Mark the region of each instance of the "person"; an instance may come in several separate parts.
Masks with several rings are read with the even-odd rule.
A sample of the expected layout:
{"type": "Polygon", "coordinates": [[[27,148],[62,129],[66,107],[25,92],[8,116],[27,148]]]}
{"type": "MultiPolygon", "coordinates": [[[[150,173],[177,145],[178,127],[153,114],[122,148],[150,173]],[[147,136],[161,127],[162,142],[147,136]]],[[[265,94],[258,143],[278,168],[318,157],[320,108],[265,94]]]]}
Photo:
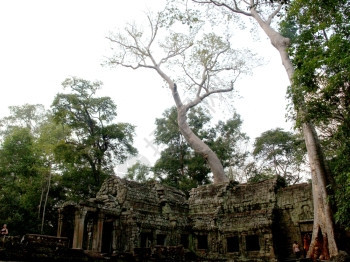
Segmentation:
{"type": "Polygon", "coordinates": [[[4,224],[1,230],[2,231],[0,231],[2,236],[7,236],[8,234],[8,229],[6,224],[4,224]]]}
{"type": "Polygon", "coordinates": [[[4,248],[5,242],[5,238],[8,234],[8,231],[7,226],[8,225],[4,224],[0,232],[2,237],[1,239],[2,243],[2,248],[4,248]]]}
{"type": "Polygon", "coordinates": [[[296,242],[298,241],[294,241],[293,246],[293,252],[295,255],[298,260],[300,257],[301,251],[298,243],[296,242]]]}

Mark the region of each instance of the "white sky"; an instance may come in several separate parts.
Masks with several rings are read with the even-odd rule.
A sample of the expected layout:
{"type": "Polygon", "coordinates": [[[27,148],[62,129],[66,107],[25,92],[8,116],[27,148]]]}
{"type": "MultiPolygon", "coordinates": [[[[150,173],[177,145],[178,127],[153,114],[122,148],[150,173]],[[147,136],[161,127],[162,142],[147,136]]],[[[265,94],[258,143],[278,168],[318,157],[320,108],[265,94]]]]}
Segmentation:
{"type": "MultiPolygon", "coordinates": [[[[135,144],[140,154],[139,159],[152,163],[158,156],[159,151],[152,143],[155,118],[160,118],[165,109],[174,104],[169,91],[162,87],[162,81],[153,71],[133,71],[121,68],[111,69],[99,66],[109,51],[109,42],[105,38],[109,32],[129,21],[144,15],[145,8],[165,1],[159,0],[131,0],[125,1],[107,0],[2,0],[0,3],[0,119],[8,114],[7,106],[28,104],[43,104],[48,109],[56,94],[63,91],[61,84],[66,77],[75,76],[89,80],[101,80],[104,84],[100,94],[110,96],[118,106],[118,122],[128,122],[137,126],[136,130],[137,134],[135,144]]],[[[265,131],[277,127],[289,128],[292,124],[286,124],[285,119],[287,77],[277,52],[263,35],[261,40],[261,54],[268,63],[255,69],[252,76],[248,76],[237,88],[242,98],[236,101],[235,107],[244,121],[243,130],[253,139],[265,131]]],[[[127,167],[133,163],[126,163],[127,167]]],[[[237,38],[241,41],[245,38],[237,38]]]]}

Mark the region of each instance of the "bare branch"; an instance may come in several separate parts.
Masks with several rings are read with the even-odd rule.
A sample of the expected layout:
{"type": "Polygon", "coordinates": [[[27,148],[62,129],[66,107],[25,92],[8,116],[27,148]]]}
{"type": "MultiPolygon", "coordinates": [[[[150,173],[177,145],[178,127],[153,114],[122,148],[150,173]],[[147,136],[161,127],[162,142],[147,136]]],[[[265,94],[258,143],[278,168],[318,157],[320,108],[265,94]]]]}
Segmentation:
{"type": "Polygon", "coordinates": [[[168,45],[164,44],[160,46],[168,50],[167,55],[167,56],[161,59],[157,65],[159,66],[164,63],[165,63],[172,58],[176,57],[177,56],[183,56],[186,51],[193,46],[193,45],[192,41],[188,41],[187,37],[181,34],[177,33],[173,34],[171,34],[169,38],[167,40],[168,45]]]}
{"type": "MultiPolygon", "coordinates": [[[[234,1],[234,7],[232,7],[225,3],[219,1],[211,0],[192,0],[193,2],[201,4],[213,4],[219,7],[223,7],[235,13],[242,14],[248,16],[252,16],[251,13],[247,12],[246,12],[242,10],[238,7],[237,1],[234,1]]],[[[248,4],[245,0],[244,2],[248,4]]]]}
{"type": "Polygon", "coordinates": [[[147,50],[150,50],[152,44],[157,35],[158,29],[159,29],[160,15],[157,16],[157,20],[155,25],[154,26],[151,18],[148,14],[147,18],[149,22],[151,29],[151,37],[147,47],[147,50]]]}
{"type": "Polygon", "coordinates": [[[181,65],[182,68],[185,74],[190,80],[193,84],[189,86],[191,87],[196,86],[201,86],[202,84],[197,82],[194,78],[191,73],[189,73],[184,62],[185,62],[185,59],[184,59],[182,64],[181,65]]]}
{"type": "Polygon", "coordinates": [[[282,5],[283,4],[279,4],[275,11],[270,14],[266,22],[269,26],[270,25],[272,21],[273,18],[281,11],[282,5]]]}
{"type": "Polygon", "coordinates": [[[190,102],[186,105],[184,106],[188,109],[187,110],[197,105],[203,100],[207,97],[213,94],[228,92],[231,92],[233,89],[234,82],[237,80],[233,80],[235,81],[231,81],[231,86],[230,88],[222,89],[218,89],[212,90],[207,92],[201,96],[197,96],[194,100],[190,102]]]}

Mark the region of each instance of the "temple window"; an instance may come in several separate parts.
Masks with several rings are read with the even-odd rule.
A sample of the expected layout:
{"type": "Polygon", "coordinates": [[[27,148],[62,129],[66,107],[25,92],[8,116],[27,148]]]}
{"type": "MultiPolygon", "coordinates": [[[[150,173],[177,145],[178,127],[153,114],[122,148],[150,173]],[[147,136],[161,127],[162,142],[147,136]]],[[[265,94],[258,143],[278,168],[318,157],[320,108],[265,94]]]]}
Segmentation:
{"type": "Polygon", "coordinates": [[[208,249],[208,235],[198,235],[197,239],[198,241],[198,243],[197,248],[200,249],[208,249]]]}
{"type": "Polygon", "coordinates": [[[239,252],[239,240],[238,236],[233,236],[231,237],[227,237],[227,252],[231,253],[234,252],[239,252]]]}
{"type": "Polygon", "coordinates": [[[248,235],[245,237],[246,241],[246,251],[258,251],[260,250],[259,237],[258,235],[248,235]]]}
{"type": "Polygon", "coordinates": [[[164,234],[158,234],[157,237],[157,245],[164,246],[165,244],[166,235],[164,234]]]}
{"type": "Polygon", "coordinates": [[[152,233],[148,232],[146,233],[141,233],[141,240],[140,247],[142,248],[146,248],[151,247],[153,239],[153,237],[152,233]]]}
{"type": "Polygon", "coordinates": [[[183,234],[182,233],[181,238],[180,242],[181,240],[181,244],[186,250],[189,246],[189,241],[188,236],[189,238],[188,234],[183,234]]]}

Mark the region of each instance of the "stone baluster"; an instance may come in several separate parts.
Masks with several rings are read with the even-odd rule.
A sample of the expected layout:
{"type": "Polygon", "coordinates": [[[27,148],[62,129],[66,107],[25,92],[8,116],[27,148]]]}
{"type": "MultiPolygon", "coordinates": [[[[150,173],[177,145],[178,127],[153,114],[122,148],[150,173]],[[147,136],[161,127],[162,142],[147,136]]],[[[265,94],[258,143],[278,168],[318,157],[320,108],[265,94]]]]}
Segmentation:
{"type": "Polygon", "coordinates": [[[57,237],[61,237],[62,235],[63,220],[64,216],[63,214],[63,210],[59,209],[58,212],[58,222],[57,233],[57,237]]]}
{"type": "Polygon", "coordinates": [[[103,224],[105,216],[105,214],[101,213],[99,213],[98,216],[97,224],[94,225],[93,234],[92,250],[97,252],[101,252],[102,244],[102,240],[103,224]]]}
{"type": "Polygon", "coordinates": [[[84,226],[85,218],[87,211],[82,208],[75,211],[75,216],[74,233],[72,249],[82,249],[83,240],[84,232],[84,226]]]}

